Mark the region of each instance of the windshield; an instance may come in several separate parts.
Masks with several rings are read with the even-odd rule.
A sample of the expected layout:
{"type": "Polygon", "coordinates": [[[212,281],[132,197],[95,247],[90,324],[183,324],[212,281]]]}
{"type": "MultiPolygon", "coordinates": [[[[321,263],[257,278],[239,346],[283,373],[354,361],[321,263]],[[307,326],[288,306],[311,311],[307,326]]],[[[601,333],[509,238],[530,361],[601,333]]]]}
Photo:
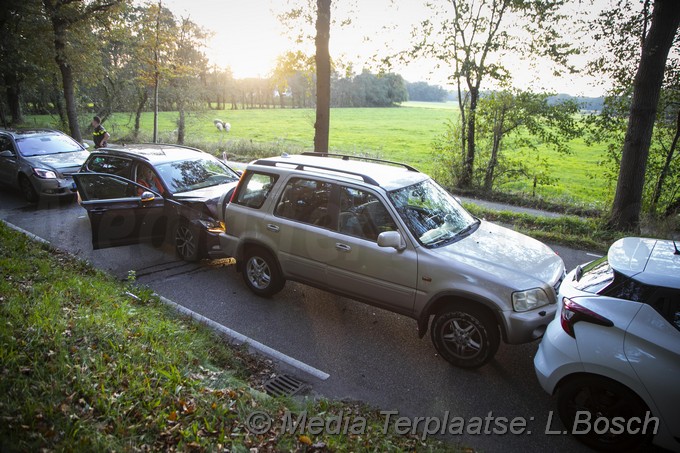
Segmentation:
{"type": "Polygon", "coordinates": [[[218,185],[239,180],[238,175],[218,160],[205,157],[207,158],[194,159],[161,164],[156,167],[161,177],[166,183],[172,193],[180,193],[218,185]]]}
{"type": "Polygon", "coordinates": [[[470,214],[447,192],[432,180],[429,179],[414,185],[390,192],[389,196],[397,211],[413,235],[424,245],[430,247],[445,245],[473,231],[480,222],[470,214]]]}
{"type": "Polygon", "coordinates": [[[20,154],[25,157],[29,157],[82,151],[83,149],[78,143],[68,136],[59,134],[48,135],[34,136],[22,138],[18,138],[16,142],[20,154]]]}

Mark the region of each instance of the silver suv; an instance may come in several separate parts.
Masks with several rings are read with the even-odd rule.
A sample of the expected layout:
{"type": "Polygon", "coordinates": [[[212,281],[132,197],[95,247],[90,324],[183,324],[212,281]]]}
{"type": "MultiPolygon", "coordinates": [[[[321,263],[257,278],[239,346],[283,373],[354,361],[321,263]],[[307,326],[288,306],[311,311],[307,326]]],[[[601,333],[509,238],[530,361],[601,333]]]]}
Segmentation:
{"type": "Polygon", "coordinates": [[[271,296],[281,290],[287,280],[297,281],[414,318],[421,338],[430,327],[432,341],[439,354],[454,365],[467,368],[480,367],[494,357],[501,339],[512,344],[527,342],[540,338],[556,312],[556,291],[565,273],[563,261],[546,245],[516,232],[476,218],[466,211],[457,200],[428,176],[407,165],[350,156],[305,153],[257,160],[249,164],[233,194],[222,200],[220,216],[227,228],[219,237],[224,253],[235,258],[246,285],[257,295],[271,296]]]}

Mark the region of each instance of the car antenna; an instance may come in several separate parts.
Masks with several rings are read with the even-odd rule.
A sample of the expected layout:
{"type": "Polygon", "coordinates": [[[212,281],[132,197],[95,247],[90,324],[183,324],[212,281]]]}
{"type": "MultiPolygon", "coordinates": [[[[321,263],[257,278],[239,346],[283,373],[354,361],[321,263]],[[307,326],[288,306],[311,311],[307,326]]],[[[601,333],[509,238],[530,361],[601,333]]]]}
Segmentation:
{"type": "Polygon", "coordinates": [[[673,241],[673,242],[675,250],[674,254],[676,255],[680,255],[680,250],[679,250],[676,242],[674,238],[673,241]]]}

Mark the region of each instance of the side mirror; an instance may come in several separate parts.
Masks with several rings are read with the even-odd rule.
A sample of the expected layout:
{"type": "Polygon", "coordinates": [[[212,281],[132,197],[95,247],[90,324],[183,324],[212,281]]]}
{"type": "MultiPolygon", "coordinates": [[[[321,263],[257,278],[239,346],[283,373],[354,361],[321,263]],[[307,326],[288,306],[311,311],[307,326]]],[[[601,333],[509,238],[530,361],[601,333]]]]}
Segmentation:
{"type": "Polygon", "coordinates": [[[83,146],[86,150],[89,149],[90,145],[86,142],[85,142],[82,144],[83,146]]]}
{"type": "Polygon", "coordinates": [[[10,150],[5,150],[1,152],[0,153],[0,157],[11,158],[11,157],[15,157],[15,154],[10,150]]]}
{"type": "Polygon", "coordinates": [[[155,195],[151,192],[147,191],[144,191],[141,195],[141,202],[144,203],[150,202],[154,200],[155,199],[155,195]]]}
{"type": "Polygon", "coordinates": [[[380,247],[390,247],[394,248],[398,251],[402,251],[406,248],[406,244],[401,234],[397,231],[387,231],[379,234],[377,242],[380,247]]]}

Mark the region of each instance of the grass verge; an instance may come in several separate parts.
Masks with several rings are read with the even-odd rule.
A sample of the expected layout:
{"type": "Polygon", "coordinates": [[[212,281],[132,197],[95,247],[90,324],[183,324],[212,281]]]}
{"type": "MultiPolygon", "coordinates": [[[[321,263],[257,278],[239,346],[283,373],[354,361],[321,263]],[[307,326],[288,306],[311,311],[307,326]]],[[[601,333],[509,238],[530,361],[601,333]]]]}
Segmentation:
{"type": "Polygon", "coordinates": [[[302,402],[268,396],[257,388],[264,374],[269,377],[271,365],[216,337],[209,329],[180,317],[156,299],[150,291],[114,280],[71,256],[32,241],[0,222],[0,422],[0,451],[291,451],[451,451],[453,447],[413,434],[400,436],[391,429],[383,433],[384,417],[377,411],[363,406],[322,400],[302,402]],[[337,434],[287,430],[279,421],[290,412],[295,420],[305,410],[308,418],[365,420],[364,433],[337,434]],[[247,427],[250,413],[265,412],[275,423],[258,435],[247,427]]]}
{"type": "Polygon", "coordinates": [[[508,211],[499,211],[488,209],[472,203],[463,203],[464,207],[474,215],[480,218],[499,223],[512,226],[515,230],[544,242],[563,245],[579,249],[606,253],[612,243],[623,237],[630,236],[630,233],[613,231],[605,227],[605,222],[600,218],[581,218],[576,216],[568,215],[555,218],[539,216],[508,211]]]}

